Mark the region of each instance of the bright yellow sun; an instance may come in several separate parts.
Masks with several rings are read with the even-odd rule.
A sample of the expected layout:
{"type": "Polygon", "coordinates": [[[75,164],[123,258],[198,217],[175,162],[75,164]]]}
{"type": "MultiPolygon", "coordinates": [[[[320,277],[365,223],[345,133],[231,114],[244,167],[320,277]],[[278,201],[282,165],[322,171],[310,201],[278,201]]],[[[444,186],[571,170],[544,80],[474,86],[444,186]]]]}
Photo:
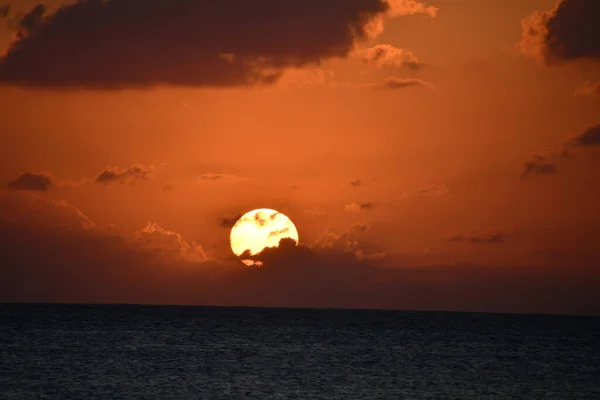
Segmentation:
{"type": "MultiPolygon", "coordinates": [[[[297,229],[290,219],[285,215],[273,209],[262,208],[253,210],[246,213],[236,222],[231,231],[230,236],[230,242],[233,253],[239,257],[247,251],[252,255],[256,255],[268,247],[277,247],[281,239],[286,238],[293,239],[297,244],[299,240],[297,229]]],[[[259,262],[247,259],[241,259],[242,262],[249,266],[262,264],[259,262]]]]}

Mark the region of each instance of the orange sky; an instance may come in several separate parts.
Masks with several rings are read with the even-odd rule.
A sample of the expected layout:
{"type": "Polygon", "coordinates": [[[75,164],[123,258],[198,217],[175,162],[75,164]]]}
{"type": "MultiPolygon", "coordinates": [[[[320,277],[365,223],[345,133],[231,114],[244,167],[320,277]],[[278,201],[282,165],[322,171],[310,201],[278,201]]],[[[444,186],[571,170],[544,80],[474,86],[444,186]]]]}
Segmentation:
{"type": "Polygon", "coordinates": [[[48,1],[44,13],[33,10],[38,1],[14,0],[0,15],[0,48],[7,50],[0,60],[0,180],[4,184],[0,198],[0,301],[112,302],[382,308],[600,314],[600,120],[600,37],[597,24],[600,12],[597,0],[545,0],[431,0],[424,4],[413,0],[327,0],[280,3],[263,0],[251,7],[241,0],[218,3],[147,0],[149,6],[130,12],[141,0],[115,0],[86,7],[74,0],[56,12],[57,2],[48,1]],[[229,246],[229,218],[262,206],[288,214],[299,230],[301,246],[267,253],[263,267],[249,269],[234,259],[229,246]]]}

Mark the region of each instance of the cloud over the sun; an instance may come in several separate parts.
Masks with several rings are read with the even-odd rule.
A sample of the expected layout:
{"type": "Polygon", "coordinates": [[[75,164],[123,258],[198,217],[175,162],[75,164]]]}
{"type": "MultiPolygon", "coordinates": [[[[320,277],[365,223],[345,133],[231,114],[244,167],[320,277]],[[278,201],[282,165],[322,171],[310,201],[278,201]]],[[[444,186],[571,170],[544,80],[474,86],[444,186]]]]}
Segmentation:
{"type": "Polygon", "coordinates": [[[589,60],[600,61],[600,13],[600,2],[596,0],[559,0],[551,10],[535,12],[522,21],[522,39],[520,45],[521,50],[524,54],[538,59],[546,65],[553,65],[563,62],[585,59],[589,60]]]}
{"type": "Polygon", "coordinates": [[[243,0],[201,1],[175,0],[131,0],[91,1],[79,0],[63,5],[51,12],[40,4],[19,18],[16,38],[0,62],[0,82],[24,86],[58,88],[93,88],[97,89],[165,85],[204,87],[223,87],[253,84],[271,84],[277,81],[286,69],[317,65],[323,60],[348,56],[356,45],[382,33],[384,18],[418,14],[435,16],[437,9],[415,0],[341,0],[297,1],[259,0],[249,3],[243,0]]]}

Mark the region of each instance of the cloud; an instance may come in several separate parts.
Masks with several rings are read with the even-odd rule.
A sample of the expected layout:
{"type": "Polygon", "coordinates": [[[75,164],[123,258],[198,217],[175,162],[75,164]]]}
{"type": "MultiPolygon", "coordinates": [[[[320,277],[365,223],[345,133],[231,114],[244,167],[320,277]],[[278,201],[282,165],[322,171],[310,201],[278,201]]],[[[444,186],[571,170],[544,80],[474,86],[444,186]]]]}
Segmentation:
{"type": "Polygon", "coordinates": [[[505,234],[501,233],[492,233],[490,234],[472,234],[468,235],[460,234],[454,236],[448,239],[449,242],[468,242],[476,244],[497,244],[505,242],[505,234]]]}
{"type": "Polygon", "coordinates": [[[359,179],[355,179],[349,183],[349,186],[354,187],[359,187],[364,185],[364,183],[363,181],[359,179]]]}
{"type": "Polygon", "coordinates": [[[591,126],[581,133],[568,140],[567,144],[573,147],[591,147],[600,146],[600,124],[593,126],[591,126]]]}
{"type": "Polygon", "coordinates": [[[525,162],[524,166],[524,170],[521,175],[521,179],[524,179],[531,175],[539,176],[546,175],[550,175],[557,174],[558,170],[557,165],[553,162],[548,161],[546,157],[541,156],[537,155],[539,156],[534,156],[533,160],[525,162]]]}
{"type": "Polygon", "coordinates": [[[190,262],[203,262],[209,260],[202,247],[198,243],[185,241],[180,234],[165,229],[153,222],[148,222],[146,226],[132,235],[132,240],[141,243],[146,251],[150,252],[154,255],[164,258],[167,260],[180,259],[190,262]]]}
{"type": "Polygon", "coordinates": [[[9,15],[10,11],[10,5],[0,5],[0,17],[6,17],[9,15]]]}
{"type": "Polygon", "coordinates": [[[394,16],[402,16],[409,15],[422,14],[433,18],[436,17],[439,10],[436,6],[429,6],[424,3],[417,0],[389,0],[390,8],[390,13],[394,16]]]}
{"type": "Polygon", "coordinates": [[[558,169],[557,164],[559,160],[576,157],[572,151],[583,150],[587,148],[594,148],[600,146],[600,124],[589,127],[582,132],[571,137],[565,140],[561,146],[563,150],[557,151],[550,149],[545,153],[537,153],[533,155],[531,160],[524,163],[524,170],[520,177],[523,179],[531,175],[546,175],[558,173],[558,169]]]}
{"type": "Polygon", "coordinates": [[[200,181],[201,180],[210,181],[221,180],[233,176],[225,173],[206,173],[199,176],[200,181]]]}
{"type": "Polygon", "coordinates": [[[413,87],[422,87],[430,89],[435,89],[434,85],[428,82],[424,81],[420,79],[413,78],[409,78],[387,77],[383,82],[377,83],[373,83],[362,85],[363,88],[373,89],[390,90],[395,90],[413,87]]]}
{"type": "Polygon", "coordinates": [[[388,44],[381,44],[373,47],[356,49],[352,54],[352,56],[366,64],[371,65],[378,69],[387,68],[393,69],[398,68],[407,68],[415,70],[420,69],[422,65],[414,54],[410,51],[394,47],[388,44]]]}
{"type": "Polygon", "coordinates": [[[449,194],[450,191],[446,184],[440,183],[438,184],[432,184],[422,189],[418,192],[418,195],[425,196],[443,196],[449,194]]]}
{"type": "Polygon", "coordinates": [[[0,197],[0,302],[36,302],[170,304],[367,308],[388,309],[484,311],[489,312],[600,313],[599,277],[595,268],[598,257],[575,261],[570,257],[566,265],[547,263],[540,268],[528,266],[496,266],[456,264],[412,266],[379,250],[372,251],[367,247],[371,228],[366,224],[355,224],[341,234],[329,233],[313,244],[296,246],[294,242],[284,240],[278,248],[267,249],[257,256],[264,262],[261,268],[248,268],[237,261],[205,259],[201,248],[176,233],[152,223],[136,232],[94,224],[81,211],[66,203],[36,198],[25,192],[7,192],[0,197]]]}
{"type": "Polygon", "coordinates": [[[585,81],[582,87],[578,88],[573,92],[576,96],[599,97],[600,97],[600,81],[598,82],[593,83],[589,81],[585,81]]]}
{"type": "Polygon", "coordinates": [[[95,178],[95,182],[104,184],[117,183],[126,184],[124,183],[129,183],[133,185],[145,180],[149,180],[149,176],[154,170],[154,165],[146,166],[138,164],[135,164],[127,168],[123,169],[116,167],[108,167],[104,170],[95,178]]]}
{"type": "Polygon", "coordinates": [[[163,0],[130,0],[88,1],[80,0],[61,6],[51,13],[42,5],[38,5],[22,17],[15,40],[0,63],[0,81],[16,85],[51,88],[136,88],[157,85],[204,87],[224,87],[260,84],[269,85],[278,81],[285,69],[319,65],[324,60],[348,56],[356,45],[382,33],[384,18],[418,14],[435,16],[437,9],[413,0],[329,0],[305,2],[270,0],[253,1],[251,7],[243,0],[211,1],[163,0]]]}
{"type": "Polygon", "coordinates": [[[242,213],[238,213],[238,214],[231,216],[226,216],[222,217],[220,221],[220,225],[221,227],[229,229],[233,227],[238,220],[242,217],[242,213]]]}
{"type": "Polygon", "coordinates": [[[374,208],[374,204],[369,202],[370,203],[360,203],[362,204],[353,203],[349,204],[344,207],[345,211],[354,213],[358,213],[364,211],[371,210],[374,208]]]}
{"type": "Polygon", "coordinates": [[[52,179],[46,174],[41,174],[26,172],[21,175],[16,179],[9,182],[7,186],[9,189],[16,190],[24,190],[45,192],[54,186],[52,179]]]}
{"type": "Polygon", "coordinates": [[[546,65],[555,65],[563,62],[586,59],[600,61],[600,26],[598,22],[600,18],[600,3],[596,0],[559,0],[550,11],[536,11],[522,21],[522,39],[520,43],[520,48],[523,54],[536,58],[546,65]]]}

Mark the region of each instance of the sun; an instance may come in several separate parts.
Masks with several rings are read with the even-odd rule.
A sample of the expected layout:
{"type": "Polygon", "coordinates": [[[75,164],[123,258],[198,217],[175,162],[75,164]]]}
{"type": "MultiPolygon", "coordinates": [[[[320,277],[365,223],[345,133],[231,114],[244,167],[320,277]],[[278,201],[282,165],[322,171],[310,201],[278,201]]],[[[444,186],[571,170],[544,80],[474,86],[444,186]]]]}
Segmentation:
{"type": "MultiPolygon", "coordinates": [[[[281,239],[286,238],[293,239],[297,244],[299,240],[298,232],[292,221],[285,215],[273,209],[262,208],[250,211],[239,218],[231,230],[230,237],[230,243],[233,253],[240,258],[248,250],[252,256],[258,254],[267,247],[277,247],[281,239]]],[[[248,266],[261,265],[261,262],[247,259],[240,260],[248,266]]]]}

